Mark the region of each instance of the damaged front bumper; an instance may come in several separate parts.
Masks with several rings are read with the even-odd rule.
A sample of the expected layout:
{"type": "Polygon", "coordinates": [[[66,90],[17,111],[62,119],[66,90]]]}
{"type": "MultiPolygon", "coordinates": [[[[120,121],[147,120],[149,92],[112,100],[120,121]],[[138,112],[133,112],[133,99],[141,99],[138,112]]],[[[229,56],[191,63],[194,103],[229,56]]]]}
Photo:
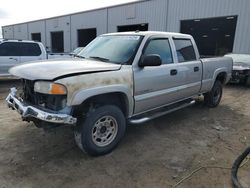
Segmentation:
{"type": "Polygon", "coordinates": [[[244,83],[247,78],[250,74],[249,73],[250,71],[249,70],[245,71],[241,70],[233,70],[232,72],[232,76],[230,80],[231,83],[237,83],[242,82],[244,83]]]}
{"type": "Polygon", "coordinates": [[[9,108],[11,108],[18,111],[17,112],[20,114],[21,114],[22,118],[25,119],[33,118],[50,123],[63,124],[73,125],[76,124],[77,119],[67,114],[53,112],[49,112],[45,110],[37,109],[39,108],[29,105],[28,105],[21,101],[16,97],[16,92],[17,92],[16,88],[12,88],[11,87],[10,92],[6,99],[9,108]]]}

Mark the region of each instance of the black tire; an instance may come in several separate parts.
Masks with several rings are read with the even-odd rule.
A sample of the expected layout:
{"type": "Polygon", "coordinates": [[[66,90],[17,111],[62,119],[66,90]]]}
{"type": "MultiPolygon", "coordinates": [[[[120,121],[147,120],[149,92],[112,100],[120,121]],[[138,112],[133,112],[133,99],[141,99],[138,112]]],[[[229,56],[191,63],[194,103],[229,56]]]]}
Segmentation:
{"type": "Polygon", "coordinates": [[[93,156],[103,155],[108,153],[112,151],[118,144],[124,135],[126,130],[126,121],[123,113],[117,106],[111,105],[105,105],[89,111],[83,121],[80,120],[78,126],[78,130],[75,130],[75,137],[76,143],[80,149],[84,151],[93,156]],[[114,132],[113,129],[117,129],[114,132]],[[102,127],[107,127],[104,129],[102,127]],[[96,136],[98,138],[93,138],[96,136]],[[106,143],[104,142],[106,138],[106,143]],[[108,120],[110,121],[108,124],[108,120]],[[103,131],[100,130],[104,130],[104,133],[103,131]]]}
{"type": "Polygon", "coordinates": [[[204,94],[204,101],[207,106],[211,108],[214,108],[218,106],[221,100],[223,92],[222,85],[222,83],[218,80],[216,80],[210,92],[204,94]]]}

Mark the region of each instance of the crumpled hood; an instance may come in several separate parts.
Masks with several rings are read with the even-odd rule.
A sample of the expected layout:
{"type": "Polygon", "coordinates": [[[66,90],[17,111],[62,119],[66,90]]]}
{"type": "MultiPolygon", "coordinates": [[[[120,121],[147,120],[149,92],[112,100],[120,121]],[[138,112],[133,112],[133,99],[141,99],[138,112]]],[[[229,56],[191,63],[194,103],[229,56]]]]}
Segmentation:
{"type": "Polygon", "coordinates": [[[42,61],[30,63],[22,64],[14,67],[9,70],[9,73],[15,76],[26,79],[31,80],[53,80],[59,77],[75,74],[87,73],[91,72],[110,71],[119,70],[121,67],[121,65],[116,64],[97,61],[94,60],[73,58],[71,59],[66,59],[64,60],[60,59],[56,60],[42,61]]]}

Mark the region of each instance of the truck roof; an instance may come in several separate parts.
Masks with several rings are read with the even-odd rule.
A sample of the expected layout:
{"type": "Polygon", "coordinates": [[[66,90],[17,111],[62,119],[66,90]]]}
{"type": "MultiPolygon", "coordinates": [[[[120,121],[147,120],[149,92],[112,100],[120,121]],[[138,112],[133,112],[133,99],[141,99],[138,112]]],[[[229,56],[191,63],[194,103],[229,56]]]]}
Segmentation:
{"type": "Polygon", "coordinates": [[[27,40],[17,39],[0,39],[0,43],[3,42],[22,42],[35,43],[39,43],[41,42],[31,40],[27,40]]]}
{"type": "Polygon", "coordinates": [[[158,35],[162,35],[170,37],[178,37],[187,38],[191,38],[191,35],[178,33],[173,32],[169,32],[153,31],[136,31],[134,32],[119,32],[113,33],[103,34],[103,36],[116,35],[132,35],[149,36],[158,35]]]}

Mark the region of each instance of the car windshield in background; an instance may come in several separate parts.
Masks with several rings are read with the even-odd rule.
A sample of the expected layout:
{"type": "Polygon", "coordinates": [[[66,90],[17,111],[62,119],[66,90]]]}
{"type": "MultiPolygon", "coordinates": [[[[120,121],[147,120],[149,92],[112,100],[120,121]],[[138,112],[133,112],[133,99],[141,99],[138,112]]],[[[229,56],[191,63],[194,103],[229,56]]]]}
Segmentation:
{"type": "Polygon", "coordinates": [[[138,47],[142,39],[142,36],[132,35],[128,35],[126,36],[122,35],[119,35],[115,36],[102,36],[98,37],[94,40],[81,51],[78,55],[79,56],[90,59],[94,59],[105,62],[109,62],[119,64],[123,64],[128,63],[135,54],[138,47]]]}

